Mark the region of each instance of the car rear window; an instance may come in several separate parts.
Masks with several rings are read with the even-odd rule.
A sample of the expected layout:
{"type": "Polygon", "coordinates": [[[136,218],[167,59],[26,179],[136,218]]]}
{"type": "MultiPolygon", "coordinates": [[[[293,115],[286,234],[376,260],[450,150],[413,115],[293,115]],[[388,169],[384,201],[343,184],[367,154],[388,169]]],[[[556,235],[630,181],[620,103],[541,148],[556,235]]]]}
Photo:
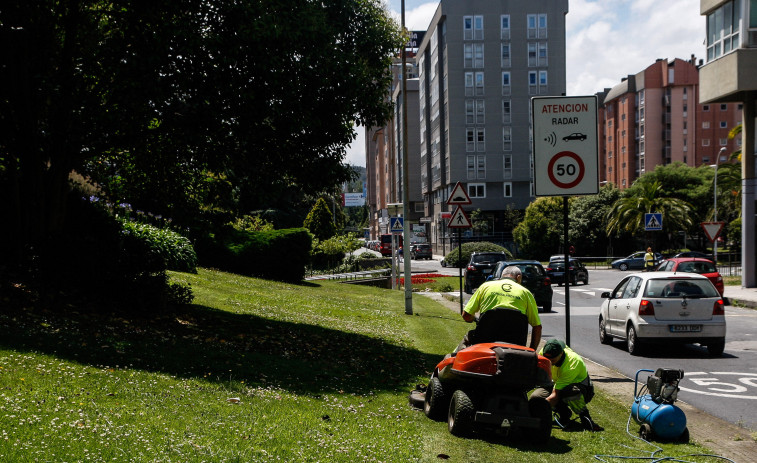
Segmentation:
{"type": "Polygon", "coordinates": [[[531,264],[525,265],[518,265],[521,271],[524,276],[535,275],[544,275],[545,273],[543,267],[531,264]]]}
{"type": "Polygon", "coordinates": [[[707,273],[714,273],[717,271],[714,264],[709,262],[683,262],[678,265],[677,271],[686,272],[696,273],[700,274],[707,273]]]}
{"type": "Polygon", "coordinates": [[[476,263],[485,262],[494,262],[502,260],[505,260],[506,257],[502,254],[479,254],[472,256],[472,262],[476,263]]]}
{"type": "Polygon", "coordinates": [[[650,279],[647,284],[644,295],[646,297],[669,298],[692,297],[720,297],[718,292],[709,280],[689,279],[650,279]]]}

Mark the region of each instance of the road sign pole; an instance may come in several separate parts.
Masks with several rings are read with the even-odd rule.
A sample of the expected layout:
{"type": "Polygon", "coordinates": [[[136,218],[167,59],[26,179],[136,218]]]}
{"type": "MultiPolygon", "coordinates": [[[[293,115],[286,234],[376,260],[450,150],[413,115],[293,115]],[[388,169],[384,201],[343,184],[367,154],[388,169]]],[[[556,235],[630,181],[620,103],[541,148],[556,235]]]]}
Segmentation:
{"type": "Polygon", "coordinates": [[[564,231],[564,272],[565,294],[565,332],[566,330],[565,341],[566,345],[570,345],[570,266],[568,238],[569,221],[568,210],[568,197],[563,195],[563,211],[564,215],[563,219],[564,231]]]}
{"type": "Polygon", "coordinates": [[[458,228],[457,232],[458,236],[458,244],[459,248],[458,257],[459,281],[460,285],[460,313],[462,316],[463,310],[463,289],[462,272],[462,268],[460,265],[462,262],[462,230],[458,228]]]}

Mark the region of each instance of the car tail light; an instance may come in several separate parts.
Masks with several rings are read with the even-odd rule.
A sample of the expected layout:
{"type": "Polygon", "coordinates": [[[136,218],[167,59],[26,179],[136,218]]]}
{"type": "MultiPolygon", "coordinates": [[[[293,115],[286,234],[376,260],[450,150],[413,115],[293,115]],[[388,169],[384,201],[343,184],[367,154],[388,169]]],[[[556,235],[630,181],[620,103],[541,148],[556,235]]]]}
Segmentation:
{"type": "Polygon", "coordinates": [[[548,267],[545,269],[547,272],[552,271],[554,270],[550,267],[548,267]]]}
{"type": "Polygon", "coordinates": [[[466,268],[467,271],[475,271],[477,270],[475,266],[474,266],[471,265],[466,268]]]}
{"type": "Polygon", "coordinates": [[[549,277],[545,277],[544,281],[543,282],[544,286],[550,286],[551,284],[551,279],[549,277]]]}
{"type": "Polygon", "coordinates": [[[647,300],[642,300],[640,303],[639,310],[638,312],[640,316],[647,315],[654,315],[654,307],[651,301],[647,300]]]}
{"type": "Polygon", "coordinates": [[[714,303],[712,316],[718,315],[725,315],[724,306],[724,302],[721,298],[714,303]]]}

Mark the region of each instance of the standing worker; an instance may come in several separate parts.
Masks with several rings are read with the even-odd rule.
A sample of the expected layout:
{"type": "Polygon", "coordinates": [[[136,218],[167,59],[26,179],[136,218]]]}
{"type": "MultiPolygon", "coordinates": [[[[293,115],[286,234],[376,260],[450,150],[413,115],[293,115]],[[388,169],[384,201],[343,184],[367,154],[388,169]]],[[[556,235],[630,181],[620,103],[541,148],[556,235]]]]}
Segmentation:
{"type": "Polygon", "coordinates": [[[562,428],[567,425],[573,412],[578,415],[583,429],[594,432],[605,430],[591,419],[587,405],[592,399],[594,395],[594,388],[583,359],[563,342],[556,339],[550,339],[544,346],[539,354],[550,360],[552,367],[551,371],[554,384],[551,388],[538,387],[530,397],[540,397],[546,399],[558,415],[558,423],[562,428]]]}
{"type": "MultiPolygon", "coordinates": [[[[493,309],[518,311],[525,320],[522,327],[525,332],[515,333],[515,338],[527,339],[528,325],[532,326],[530,347],[536,351],[541,339],[542,328],[538,312],[538,308],[533,295],[529,290],[520,284],[522,280],[522,273],[519,267],[513,265],[507,267],[503,270],[501,279],[485,282],[476,290],[462,312],[463,319],[470,324],[475,320],[474,314],[480,312],[481,320],[485,320],[484,314],[493,309]]],[[[471,331],[465,336],[455,352],[479,342],[493,342],[485,340],[476,339],[476,334],[482,332],[482,321],[476,329],[471,331]]],[[[495,340],[516,343],[511,339],[507,338],[511,335],[503,328],[501,338],[495,340]]],[[[508,321],[505,326],[520,331],[516,324],[508,321]]]]}
{"type": "Polygon", "coordinates": [[[645,271],[649,272],[652,271],[655,265],[655,257],[652,251],[652,247],[648,247],[646,253],[644,257],[645,265],[645,271]]]}

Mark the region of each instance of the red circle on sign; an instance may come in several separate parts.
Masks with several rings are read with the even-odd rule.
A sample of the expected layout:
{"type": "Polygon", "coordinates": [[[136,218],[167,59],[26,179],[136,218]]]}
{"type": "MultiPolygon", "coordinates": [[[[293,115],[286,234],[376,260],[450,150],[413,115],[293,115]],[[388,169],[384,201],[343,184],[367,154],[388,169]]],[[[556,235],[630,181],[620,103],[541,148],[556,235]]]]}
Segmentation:
{"type": "Polygon", "coordinates": [[[582,159],[575,153],[568,151],[563,151],[556,154],[550,161],[548,165],[548,175],[553,184],[558,187],[566,189],[573,188],[581,182],[585,173],[585,168],[582,159]],[[553,169],[556,162],[563,157],[569,157],[576,161],[578,168],[578,172],[576,178],[572,182],[566,183],[559,181],[554,174],[553,169]]]}

